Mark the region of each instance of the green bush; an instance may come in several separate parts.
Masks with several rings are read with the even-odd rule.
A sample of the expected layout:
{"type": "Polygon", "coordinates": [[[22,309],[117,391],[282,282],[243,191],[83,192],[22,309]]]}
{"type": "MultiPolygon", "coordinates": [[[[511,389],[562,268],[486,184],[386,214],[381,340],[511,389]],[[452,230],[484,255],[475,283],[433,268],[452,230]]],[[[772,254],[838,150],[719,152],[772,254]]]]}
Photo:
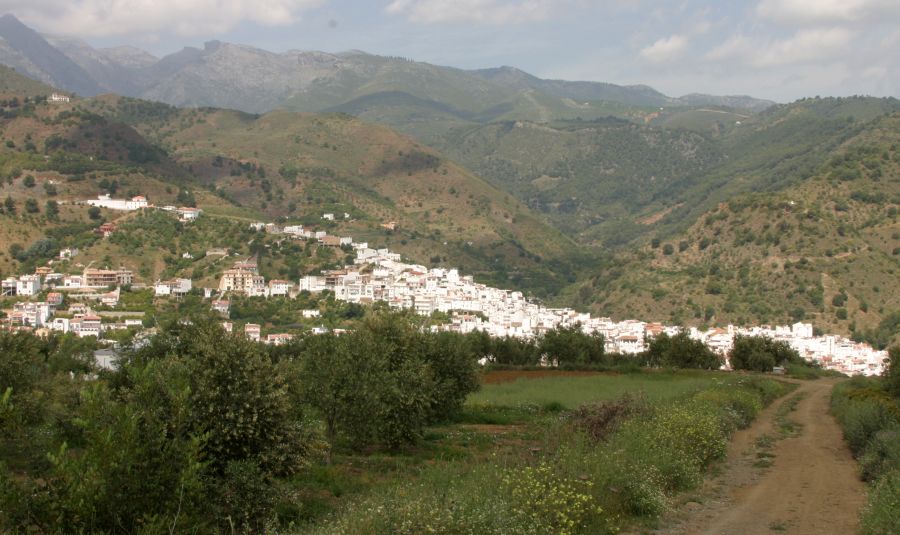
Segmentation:
{"type": "Polygon", "coordinates": [[[886,535],[900,532],[900,441],[900,408],[891,388],[890,368],[884,378],[854,378],[835,387],[832,394],[832,411],[843,429],[846,441],[859,461],[861,477],[870,482],[867,504],[863,511],[861,521],[861,533],[868,535],[886,535]]]}
{"type": "Polygon", "coordinates": [[[867,503],[862,513],[860,532],[864,535],[894,535],[900,532],[900,469],[895,468],[881,476],[869,492],[867,503]]]}

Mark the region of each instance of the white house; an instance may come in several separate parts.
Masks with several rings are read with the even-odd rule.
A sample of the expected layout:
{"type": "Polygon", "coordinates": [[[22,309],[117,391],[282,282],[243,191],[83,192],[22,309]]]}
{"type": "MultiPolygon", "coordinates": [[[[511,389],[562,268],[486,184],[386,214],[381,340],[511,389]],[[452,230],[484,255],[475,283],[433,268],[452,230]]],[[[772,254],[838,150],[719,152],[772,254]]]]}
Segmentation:
{"type": "Polygon", "coordinates": [[[177,209],[177,211],[183,221],[187,222],[196,221],[202,213],[202,210],[198,208],[188,207],[181,207],[177,209]]]}
{"type": "Polygon", "coordinates": [[[54,92],[48,97],[48,101],[54,103],[66,103],[70,102],[70,97],[66,95],[54,92]]]}
{"type": "Polygon", "coordinates": [[[68,275],[63,278],[63,288],[76,289],[83,287],[83,280],[82,276],[78,275],[68,275]]]}
{"type": "Polygon", "coordinates": [[[116,199],[111,199],[109,194],[104,195],[99,195],[97,199],[89,200],[85,202],[93,206],[124,211],[132,211],[148,207],[148,200],[142,195],[133,196],[130,200],[116,199]]]}
{"type": "Polygon", "coordinates": [[[32,296],[40,293],[41,287],[41,281],[39,275],[23,275],[19,277],[16,286],[16,295],[23,296],[32,296]]]}
{"type": "Polygon", "coordinates": [[[290,292],[294,285],[290,282],[285,280],[276,280],[278,279],[269,281],[268,286],[268,291],[270,296],[288,296],[290,292]]]}
{"type": "Polygon", "coordinates": [[[60,260],[67,260],[72,258],[78,255],[79,251],[77,248],[65,248],[60,250],[59,257],[60,260]]]}
{"type": "Polygon", "coordinates": [[[336,220],[335,219],[335,217],[333,213],[325,213],[322,215],[322,219],[332,221],[336,220]]]}
{"type": "Polygon", "coordinates": [[[253,341],[258,342],[260,341],[260,333],[261,329],[260,325],[256,324],[246,324],[244,328],[244,333],[247,338],[253,341]]]}

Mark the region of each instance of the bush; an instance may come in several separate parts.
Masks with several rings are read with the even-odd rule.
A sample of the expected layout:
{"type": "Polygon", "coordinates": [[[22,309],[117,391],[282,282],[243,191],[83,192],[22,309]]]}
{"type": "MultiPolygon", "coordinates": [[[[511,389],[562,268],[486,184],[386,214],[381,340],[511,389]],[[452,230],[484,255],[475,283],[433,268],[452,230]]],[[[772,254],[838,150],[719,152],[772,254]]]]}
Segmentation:
{"type": "Polygon", "coordinates": [[[846,441],[859,460],[861,477],[870,482],[867,504],[862,512],[861,533],[869,535],[886,535],[900,532],[900,475],[900,408],[889,387],[889,377],[880,380],[871,378],[854,378],[835,387],[832,394],[832,411],[843,429],[846,441]]]}
{"type": "Polygon", "coordinates": [[[861,528],[860,532],[864,535],[894,535],[900,532],[900,481],[900,469],[895,468],[882,476],[870,490],[867,502],[861,516],[861,528]]]}

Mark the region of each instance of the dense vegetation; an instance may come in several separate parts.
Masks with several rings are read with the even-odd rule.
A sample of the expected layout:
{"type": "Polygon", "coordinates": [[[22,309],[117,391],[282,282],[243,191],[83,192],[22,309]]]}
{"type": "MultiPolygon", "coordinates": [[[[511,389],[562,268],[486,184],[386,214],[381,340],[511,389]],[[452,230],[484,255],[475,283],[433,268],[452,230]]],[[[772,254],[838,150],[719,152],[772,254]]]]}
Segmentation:
{"type": "Polygon", "coordinates": [[[835,387],[832,397],[832,410],[842,427],[845,439],[859,462],[861,478],[869,483],[868,502],[862,513],[861,532],[866,535],[887,535],[900,531],[900,516],[897,511],[900,500],[900,410],[900,346],[895,346],[889,351],[890,360],[888,370],[882,378],[856,378],[835,387]]]}
{"type": "Polygon", "coordinates": [[[375,316],[349,335],[312,337],[273,351],[240,337],[228,337],[215,322],[174,323],[121,356],[119,370],[91,379],[91,348],[69,338],[43,340],[28,334],[0,333],[3,397],[3,451],[19,453],[6,457],[0,488],[5,530],[31,529],[106,532],[220,531],[225,529],[260,532],[282,496],[278,483],[327,453],[329,445],[359,448],[381,444],[395,448],[419,439],[425,424],[457,414],[467,394],[478,387],[474,355],[462,336],[424,334],[399,316],[375,316]]]}

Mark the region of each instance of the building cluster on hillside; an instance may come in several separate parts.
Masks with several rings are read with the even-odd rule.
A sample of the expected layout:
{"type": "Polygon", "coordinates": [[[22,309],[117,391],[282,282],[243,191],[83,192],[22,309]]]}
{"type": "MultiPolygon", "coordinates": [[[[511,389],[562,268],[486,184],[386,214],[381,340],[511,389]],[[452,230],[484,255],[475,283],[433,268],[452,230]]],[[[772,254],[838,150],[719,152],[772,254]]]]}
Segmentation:
{"type": "Polygon", "coordinates": [[[23,300],[15,302],[5,321],[8,328],[37,330],[44,329],[75,333],[79,336],[97,336],[105,330],[125,328],[141,324],[140,320],[121,323],[101,323],[100,319],[84,301],[91,301],[107,307],[115,307],[119,302],[122,287],[133,283],[132,271],[122,268],[115,270],[86,268],[79,276],[52,272],[49,267],[38,267],[35,274],[7,278],[0,282],[3,296],[33,298],[48,290],[43,301],[23,300]],[[69,317],[55,317],[66,300],[79,302],[71,304],[66,312],[69,317]]]}
{"type": "MultiPolygon", "coordinates": [[[[603,335],[607,351],[634,355],[645,350],[650,339],[663,333],[676,334],[681,328],[635,320],[615,321],[566,308],[550,308],[530,301],[521,292],[499,289],[475,282],[473,277],[461,275],[456,269],[432,268],[403,262],[401,256],[386,249],[375,249],[346,237],[336,237],[298,225],[281,227],[273,224],[253,223],[250,228],[274,234],[284,234],[297,239],[316,240],[323,246],[343,247],[356,252],[353,265],[300,278],[297,282],[276,279],[268,281],[260,274],[255,259],[237,261],[221,275],[216,297],[212,288],[204,288],[204,297],[212,299],[211,308],[227,320],[231,308],[226,296],[231,293],[259,297],[294,297],[301,291],[316,293],[331,291],[337,300],[361,304],[384,302],[392,309],[410,309],[421,315],[444,313],[450,320],[438,328],[463,333],[482,331],[494,336],[532,338],[559,327],[577,327],[587,332],[603,335]]],[[[5,323],[11,328],[45,328],[87,336],[99,336],[103,330],[140,325],[140,320],[128,320],[124,323],[105,323],[85,305],[77,303],[69,307],[68,317],[53,318],[55,311],[62,305],[64,293],[81,301],[92,300],[113,307],[119,302],[120,288],[134,283],[131,271],[87,268],[79,275],[52,273],[50,267],[40,267],[36,273],[0,281],[3,296],[36,297],[47,287],[52,290],[41,303],[30,300],[15,303],[5,323]]],[[[791,326],[715,328],[703,331],[690,327],[688,334],[722,355],[728,355],[737,335],[764,336],[786,342],[806,359],[843,373],[873,375],[882,373],[886,353],[836,335],[815,336],[811,324],[797,323],[791,326]]],[[[190,279],[179,278],[155,283],[153,288],[155,296],[184,296],[195,287],[190,279]]],[[[282,344],[291,339],[291,334],[277,333],[262,337],[260,325],[247,324],[242,331],[246,337],[269,344],[282,344]]],[[[317,318],[319,310],[304,310],[303,318],[317,318]]],[[[66,252],[68,258],[77,254],[77,249],[66,252]]],[[[317,328],[312,332],[326,332],[325,328],[317,328]]],[[[226,321],[226,330],[234,327],[226,321]]]]}
{"type": "MultiPolygon", "coordinates": [[[[356,253],[355,265],[300,279],[298,289],[313,292],[332,291],[336,299],[363,304],[381,301],[396,309],[410,309],[425,316],[439,311],[450,315],[451,321],[441,328],[463,333],[479,330],[494,336],[534,337],[558,327],[580,327],[585,332],[603,334],[607,351],[635,355],[647,349],[648,341],[661,333],[676,334],[681,328],[636,320],[614,321],[609,318],[598,318],[566,308],[550,308],[531,302],[520,292],[499,289],[475,282],[471,276],[461,276],[456,269],[430,268],[418,265],[403,263],[398,255],[385,249],[373,250],[366,245],[353,243],[356,253]]],[[[737,335],[762,336],[786,342],[808,360],[816,362],[827,368],[850,374],[878,375],[882,372],[886,353],[836,335],[814,336],[812,324],[798,323],[791,326],[739,328],[732,325],[701,331],[691,327],[688,335],[726,357],[737,335]]]]}

